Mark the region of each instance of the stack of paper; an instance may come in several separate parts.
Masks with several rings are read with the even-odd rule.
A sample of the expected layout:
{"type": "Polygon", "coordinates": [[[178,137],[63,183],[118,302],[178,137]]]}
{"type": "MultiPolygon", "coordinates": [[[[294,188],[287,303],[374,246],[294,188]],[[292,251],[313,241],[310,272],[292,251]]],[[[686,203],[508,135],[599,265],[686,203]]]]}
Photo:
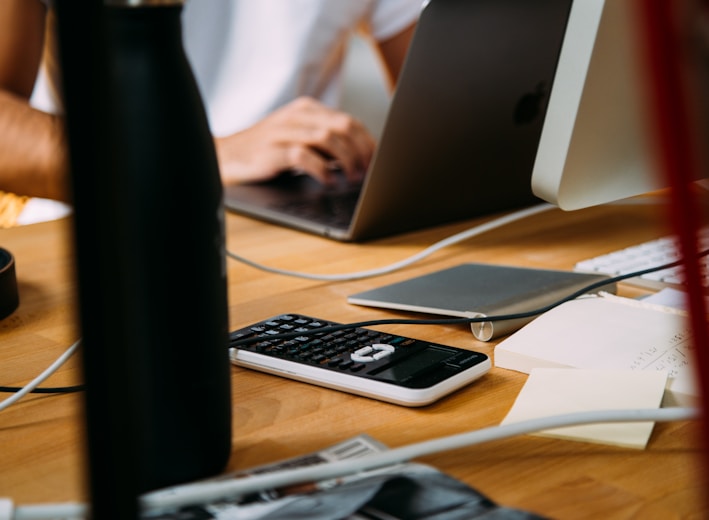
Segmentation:
{"type": "Polygon", "coordinates": [[[494,356],[495,366],[529,373],[534,368],[562,368],[652,370],[666,372],[669,377],[664,405],[698,405],[692,334],[684,312],[610,295],[604,295],[574,300],[563,304],[539,317],[497,345],[494,356]]]}

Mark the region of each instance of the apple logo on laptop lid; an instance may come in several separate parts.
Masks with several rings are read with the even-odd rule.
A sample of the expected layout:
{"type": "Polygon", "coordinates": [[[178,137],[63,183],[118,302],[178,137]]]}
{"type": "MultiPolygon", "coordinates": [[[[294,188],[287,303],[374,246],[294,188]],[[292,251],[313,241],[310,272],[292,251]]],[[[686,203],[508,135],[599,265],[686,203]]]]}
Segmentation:
{"type": "Polygon", "coordinates": [[[540,82],[536,86],[534,90],[523,95],[517,103],[514,112],[514,120],[516,124],[521,125],[530,123],[536,119],[542,111],[543,102],[547,94],[547,89],[544,82],[540,82]]]}

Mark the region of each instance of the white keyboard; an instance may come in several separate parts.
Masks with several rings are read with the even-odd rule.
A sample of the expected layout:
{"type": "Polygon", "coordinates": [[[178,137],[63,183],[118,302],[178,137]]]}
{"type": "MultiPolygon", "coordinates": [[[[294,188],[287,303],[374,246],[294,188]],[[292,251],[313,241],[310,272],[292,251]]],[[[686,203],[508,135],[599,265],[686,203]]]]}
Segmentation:
{"type": "MultiPolygon", "coordinates": [[[[612,276],[620,275],[656,266],[673,262],[680,259],[675,238],[671,236],[667,236],[658,239],[646,242],[620,250],[578,262],[573,269],[578,272],[606,274],[612,276]]],[[[683,270],[680,266],[673,268],[646,274],[642,276],[629,279],[623,282],[641,287],[658,290],[667,287],[682,289],[684,284],[683,270]]],[[[703,288],[709,288],[709,256],[705,256],[700,259],[703,288]]],[[[709,227],[700,229],[699,235],[698,248],[700,252],[709,248],[709,227]]]]}

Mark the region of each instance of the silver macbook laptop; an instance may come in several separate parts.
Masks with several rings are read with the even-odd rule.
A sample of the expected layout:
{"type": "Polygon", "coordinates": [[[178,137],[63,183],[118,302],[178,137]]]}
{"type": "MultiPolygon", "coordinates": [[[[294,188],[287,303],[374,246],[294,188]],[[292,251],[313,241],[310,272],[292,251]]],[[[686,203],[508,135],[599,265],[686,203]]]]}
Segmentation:
{"type": "Polygon", "coordinates": [[[271,182],[226,187],[225,206],[232,211],[343,241],[359,241],[381,237],[529,205],[538,201],[531,193],[531,175],[547,104],[572,0],[430,0],[422,13],[392,100],[375,156],[363,184],[355,187],[345,182],[326,188],[308,176],[285,173],[271,182]]]}

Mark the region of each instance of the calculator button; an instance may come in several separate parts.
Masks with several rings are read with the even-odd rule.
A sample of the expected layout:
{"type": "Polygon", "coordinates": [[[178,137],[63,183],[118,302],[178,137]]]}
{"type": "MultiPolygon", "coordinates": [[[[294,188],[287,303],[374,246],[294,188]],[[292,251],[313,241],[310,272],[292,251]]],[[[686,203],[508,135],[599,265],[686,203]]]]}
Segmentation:
{"type": "Polygon", "coordinates": [[[351,355],[351,359],[356,362],[361,363],[365,363],[374,361],[374,359],[372,356],[368,356],[360,355],[356,353],[352,353],[351,355]]]}
{"type": "Polygon", "coordinates": [[[375,361],[391,355],[395,350],[394,346],[387,344],[381,344],[377,343],[370,346],[362,347],[351,354],[352,361],[364,363],[375,361]]]}

